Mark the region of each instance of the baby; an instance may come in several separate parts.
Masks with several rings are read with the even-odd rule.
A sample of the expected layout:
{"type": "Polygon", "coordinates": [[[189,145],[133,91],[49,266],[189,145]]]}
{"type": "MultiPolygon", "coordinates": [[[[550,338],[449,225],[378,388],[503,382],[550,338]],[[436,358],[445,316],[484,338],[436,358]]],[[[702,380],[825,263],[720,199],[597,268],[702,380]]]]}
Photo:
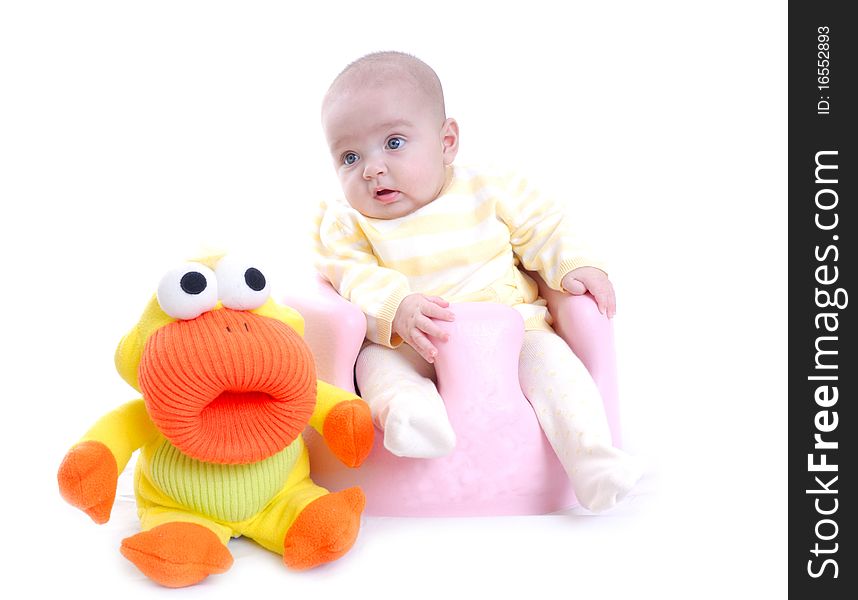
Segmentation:
{"type": "Polygon", "coordinates": [[[584,366],[551,327],[551,318],[535,284],[518,266],[538,273],[550,287],[575,294],[592,293],[601,312],[609,318],[615,314],[614,289],[606,274],[575,239],[560,208],[539,195],[521,177],[454,166],[459,140],[458,122],[446,116],[441,84],[435,72],[422,61],[401,52],[379,52],[364,57],[349,65],[332,83],[322,103],[322,125],[346,202],[323,202],[317,236],[318,268],[343,297],[361,307],[367,318],[367,338],[355,368],[361,395],[369,403],[375,423],[384,431],[384,446],[395,455],[422,458],[441,457],[454,449],[456,437],[435,386],[433,361],[438,352],[429,338],[447,339],[436,320],[453,321],[448,302],[488,301],[509,304],[523,315],[526,330],[520,355],[519,376],[522,389],[571,481],[580,504],[593,511],[605,510],[625,496],[642,474],[639,460],[613,447],[600,394],[584,366]]]}

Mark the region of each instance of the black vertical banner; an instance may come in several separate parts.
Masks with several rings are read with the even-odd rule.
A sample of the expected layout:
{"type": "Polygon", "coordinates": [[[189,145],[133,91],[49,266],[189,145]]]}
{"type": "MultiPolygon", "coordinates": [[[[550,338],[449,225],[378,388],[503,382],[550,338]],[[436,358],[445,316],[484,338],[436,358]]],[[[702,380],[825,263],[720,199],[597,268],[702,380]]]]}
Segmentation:
{"type": "Polygon", "coordinates": [[[858,356],[855,351],[858,340],[858,288],[855,284],[858,267],[855,250],[858,227],[855,206],[858,201],[858,162],[855,113],[858,109],[855,81],[858,77],[858,19],[846,17],[856,6],[852,2],[805,1],[789,3],[789,132],[788,165],[789,259],[789,433],[789,586],[792,597],[833,599],[858,597],[858,536],[855,531],[858,496],[858,422],[858,356]]]}

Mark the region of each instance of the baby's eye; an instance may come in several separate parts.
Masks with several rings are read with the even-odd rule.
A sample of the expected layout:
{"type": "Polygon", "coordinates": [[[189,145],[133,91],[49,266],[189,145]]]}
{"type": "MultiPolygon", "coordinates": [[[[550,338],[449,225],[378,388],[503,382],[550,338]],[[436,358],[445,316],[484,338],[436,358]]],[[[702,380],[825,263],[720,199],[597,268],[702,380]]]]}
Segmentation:
{"type": "Polygon", "coordinates": [[[386,142],[386,146],[388,149],[395,150],[402,148],[405,144],[405,140],[400,137],[392,137],[386,142]]]}
{"type": "Polygon", "coordinates": [[[343,164],[347,165],[351,165],[355,163],[358,159],[358,155],[353,152],[347,152],[343,154],[342,159],[343,164]]]}

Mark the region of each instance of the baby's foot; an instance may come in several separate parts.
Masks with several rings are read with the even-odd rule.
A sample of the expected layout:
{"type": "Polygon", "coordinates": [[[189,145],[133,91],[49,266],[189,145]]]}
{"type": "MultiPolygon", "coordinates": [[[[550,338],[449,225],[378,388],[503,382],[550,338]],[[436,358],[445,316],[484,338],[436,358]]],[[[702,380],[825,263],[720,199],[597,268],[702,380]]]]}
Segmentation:
{"type": "Polygon", "coordinates": [[[612,508],[626,497],[646,471],[642,460],[612,448],[602,453],[595,451],[579,467],[572,479],[577,499],[583,507],[593,512],[601,512],[612,508]]]}
{"type": "Polygon", "coordinates": [[[449,454],[455,446],[456,436],[444,412],[433,410],[433,405],[428,402],[422,402],[420,397],[406,399],[402,398],[392,404],[384,422],[384,445],[392,454],[403,457],[420,458],[436,458],[449,454]]]}

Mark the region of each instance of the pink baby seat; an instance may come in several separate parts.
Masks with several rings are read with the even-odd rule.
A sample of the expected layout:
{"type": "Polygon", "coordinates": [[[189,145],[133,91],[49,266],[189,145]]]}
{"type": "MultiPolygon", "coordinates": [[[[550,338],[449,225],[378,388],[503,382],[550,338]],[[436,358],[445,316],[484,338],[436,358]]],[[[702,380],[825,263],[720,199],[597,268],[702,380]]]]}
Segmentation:
{"type": "MultiPolygon", "coordinates": [[[[310,429],[304,434],[310,451],[313,478],[319,485],[335,490],[359,484],[367,496],[366,514],[384,516],[477,516],[542,514],[564,509],[577,503],[567,477],[541,429],[532,408],[521,391],[518,379],[518,357],[523,337],[523,320],[516,310],[501,304],[472,303],[450,305],[456,316],[454,323],[438,322],[450,332],[449,342],[433,341],[439,351],[435,364],[439,392],[444,400],[458,443],[450,455],[434,459],[398,458],[383,447],[383,433],[378,431],[371,454],[359,469],[346,469],[327,449],[317,434],[310,429]]],[[[305,338],[316,357],[318,378],[354,392],[354,364],[366,332],[364,313],[336,293],[326,281],[318,280],[312,293],[289,296],[284,301],[301,312],[306,322],[305,338]]],[[[615,446],[620,444],[613,332],[611,322],[599,313],[591,295],[575,296],[551,290],[539,279],[540,295],[548,301],[555,328],[589,370],[602,394],[615,446]]]]}

